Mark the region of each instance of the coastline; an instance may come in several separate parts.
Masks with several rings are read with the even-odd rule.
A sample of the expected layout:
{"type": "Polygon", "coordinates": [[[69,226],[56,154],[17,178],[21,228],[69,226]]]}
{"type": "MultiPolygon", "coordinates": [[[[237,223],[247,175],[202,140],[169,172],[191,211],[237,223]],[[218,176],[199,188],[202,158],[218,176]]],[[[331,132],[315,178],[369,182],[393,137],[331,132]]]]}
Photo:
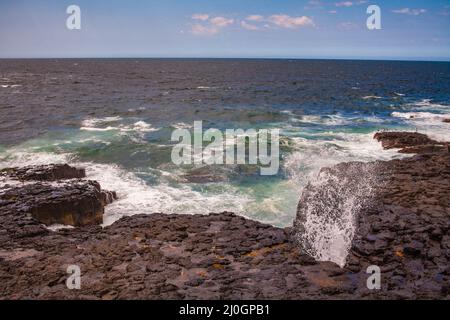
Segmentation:
{"type": "MultiPolygon", "coordinates": [[[[332,262],[318,262],[309,255],[308,247],[298,243],[300,235],[304,230],[305,201],[301,201],[293,228],[277,228],[228,213],[214,214],[204,216],[152,214],[127,217],[103,229],[96,224],[83,223],[83,227],[52,232],[29,214],[28,202],[21,211],[17,211],[17,199],[0,194],[0,216],[3,226],[0,236],[0,267],[2,299],[265,299],[383,299],[448,298],[450,287],[448,218],[450,214],[450,155],[447,144],[440,144],[412,133],[399,134],[403,140],[382,133],[377,135],[384,147],[405,148],[416,155],[406,159],[365,163],[344,163],[322,170],[328,177],[320,187],[326,186],[337,191],[333,195],[328,218],[332,223],[340,214],[349,194],[370,183],[370,189],[356,195],[367,200],[352,209],[358,210],[354,232],[350,237],[349,250],[342,268],[332,262]],[[77,291],[68,290],[65,285],[66,275],[65,270],[70,263],[80,265],[82,274],[82,289],[77,291]],[[371,265],[381,266],[384,282],[380,291],[369,291],[366,286],[367,275],[366,268],[371,265]],[[333,185],[336,175],[341,183],[333,185]]],[[[87,196],[88,201],[98,201],[105,206],[114,196],[103,197],[100,186],[94,186],[96,197],[87,196]]],[[[330,197],[317,191],[317,186],[311,184],[306,187],[301,199],[307,199],[308,195],[330,197]]],[[[70,194],[78,194],[69,187],[70,194]]],[[[101,214],[102,210],[97,209],[95,215],[101,214]]]]}

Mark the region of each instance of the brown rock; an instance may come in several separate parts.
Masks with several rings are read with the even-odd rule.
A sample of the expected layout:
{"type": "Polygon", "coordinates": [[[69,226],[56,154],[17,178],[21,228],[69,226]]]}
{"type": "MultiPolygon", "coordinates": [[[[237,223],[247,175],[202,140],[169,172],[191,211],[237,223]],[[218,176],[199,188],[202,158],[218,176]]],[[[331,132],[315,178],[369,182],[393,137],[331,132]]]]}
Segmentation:
{"type": "Polygon", "coordinates": [[[57,184],[37,183],[27,184],[23,186],[7,189],[0,193],[0,199],[4,205],[0,208],[5,211],[22,212],[31,213],[32,216],[42,223],[47,225],[58,224],[77,226],[81,226],[93,224],[100,224],[103,220],[104,206],[112,202],[116,197],[115,193],[101,190],[100,185],[94,181],[79,181],[59,183],[57,184]]]}
{"type": "Polygon", "coordinates": [[[15,179],[22,181],[52,181],[68,179],[76,179],[85,178],[86,174],[84,169],[76,168],[70,166],[66,164],[51,164],[49,165],[35,166],[31,166],[19,168],[7,168],[0,171],[0,176],[3,175],[15,179]]]}
{"type": "Polygon", "coordinates": [[[438,142],[429,138],[427,135],[415,132],[377,132],[374,137],[377,141],[381,142],[384,149],[402,148],[411,147],[422,145],[438,144],[438,142]]]}

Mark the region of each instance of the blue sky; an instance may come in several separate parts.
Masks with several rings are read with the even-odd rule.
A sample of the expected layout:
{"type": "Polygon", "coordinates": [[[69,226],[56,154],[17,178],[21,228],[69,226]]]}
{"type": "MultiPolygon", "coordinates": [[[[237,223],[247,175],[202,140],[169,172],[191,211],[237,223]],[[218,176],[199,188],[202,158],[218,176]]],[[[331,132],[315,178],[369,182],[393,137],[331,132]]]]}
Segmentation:
{"type": "Polygon", "coordinates": [[[332,58],[450,60],[450,0],[415,1],[380,0],[376,1],[350,0],[323,1],[319,0],[145,0],[0,0],[0,57],[239,57],[278,58],[332,58]],[[368,30],[366,26],[367,7],[372,4],[379,5],[382,13],[382,30],[368,30]],[[81,8],[81,30],[67,30],[66,25],[66,8],[73,3],[81,8]]]}

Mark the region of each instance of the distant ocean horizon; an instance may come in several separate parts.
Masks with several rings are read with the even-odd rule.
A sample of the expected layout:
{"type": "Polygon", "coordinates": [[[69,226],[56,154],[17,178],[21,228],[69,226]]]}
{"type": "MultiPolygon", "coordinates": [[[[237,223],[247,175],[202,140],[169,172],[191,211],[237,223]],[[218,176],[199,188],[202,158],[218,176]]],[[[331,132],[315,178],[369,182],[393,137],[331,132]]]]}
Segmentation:
{"type": "Polygon", "coordinates": [[[194,60],[270,60],[287,60],[312,61],[316,60],[323,61],[364,61],[387,62],[441,62],[445,63],[450,62],[450,57],[315,57],[293,57],[287,56],[283,57],[271,56],[264,57],[250,56],[201,56],[197,55],[193,56],[132,56],[125,56],[0,56],[0,60],[115,60],[194,60]]]}
{"type": "MultiPolygon", "coordinates": [[[[108,225],[125,215],[156,213],[203,214],[228,211],[275,226],[292,225],[301,191],[317,174],[321,168],[343,162],[384,160],[403,157],[394,150],[385,152],[373,138],[373,134],[380,130],[418,131],[438,140],[450,141],[450,124],[442,121],[450,116],[450,62],[431,62],[374,60],[270,58],[82,58],[44,58],[40,59],[0,59],[0,168],[36,164],[65,163],[85,167],[89,179],[99,181],[103,188],[117,191],[119,200],[106,207],[104,224],[108,225]],[[279,128],[281,132],[281,168],[276,176],[263,177],[249,166],[220,166],[196,168],[174,166],[170,158],[173,143],[170,139],[172,131],[178,128],[192,129],[193,123],[201,119],[206,129],[266,129],[279,128]],[[213,181],[195,182],[197,176],[213,175],[213,181]]],[[[0,186],[11,181],[0,181],[0,186]]]]}

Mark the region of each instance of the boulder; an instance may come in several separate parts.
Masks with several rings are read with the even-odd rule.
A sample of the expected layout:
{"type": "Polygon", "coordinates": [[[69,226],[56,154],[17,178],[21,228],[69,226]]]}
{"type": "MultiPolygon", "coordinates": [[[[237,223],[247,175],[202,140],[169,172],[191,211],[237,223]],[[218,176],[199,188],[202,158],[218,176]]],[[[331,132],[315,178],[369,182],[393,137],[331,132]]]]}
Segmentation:
{"type": "Polygon", "coordinates": [[[29,213],[40,222],[47,225],[58,224],[77,226],[82,226],[94,224],[101,224],[103,220],[104,207],[117,198],[115,193],[102,190],[100,186],[97,182],[93,181],[75,180],[77,181],[64,182],[53,184],[40,182],[25,184],[22,186],[3,189],[0,193],[0,209],[18,213],[29,213]]]}
{"type": "Polygon", "coordinates": [[[98,182],[80,179],[86,177],[85,170],[64,164],[49,164],[51,165],[30,166],[19,168],[8,168],[0,171],[0,175],[4,182],[0,189],[0,210],[4,212],[12,212],[16,214],[30,214],[41,223],[48,225],[57,224],[76,226],[82,226],[102,223],[103,219],[104,207],[116,199],[116,193],[102,190],[98,182]]]}

